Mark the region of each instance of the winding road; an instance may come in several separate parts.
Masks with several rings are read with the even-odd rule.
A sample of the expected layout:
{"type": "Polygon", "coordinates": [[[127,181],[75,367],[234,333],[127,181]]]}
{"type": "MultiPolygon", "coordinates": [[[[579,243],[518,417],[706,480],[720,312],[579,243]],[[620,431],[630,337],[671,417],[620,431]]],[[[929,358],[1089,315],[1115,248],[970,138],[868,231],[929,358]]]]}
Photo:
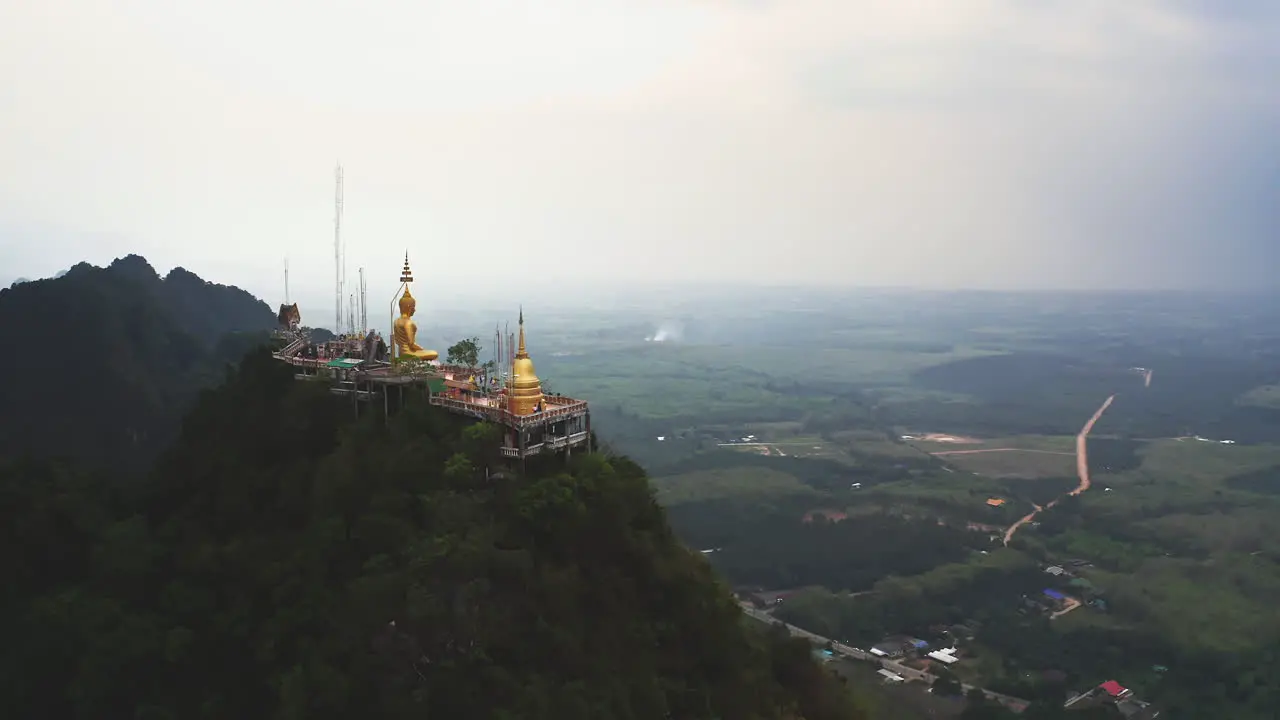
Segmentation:
{"type": "MultiPolygon", "coordinates": [[[[1096,423],[1111,405],[1115,398],[1114,394],[1109,396],[1086,423],[1076,437],[1076,447],[1077,473],[1079,480],[1079,485],[1067,494],[1075,497],[1086,491],[1091,485],[1087,454],[1087,438],[1096,423]]],[[[1057,498],[1043,507],[1038,506],[1030,513],[1020,519],[1008,528],[1005,533],[1003,543],[1007,546],[1013,536],[1021,527],[1030,522],[1041,512],[1056,505],[1062,498],[1057,498]]]]}

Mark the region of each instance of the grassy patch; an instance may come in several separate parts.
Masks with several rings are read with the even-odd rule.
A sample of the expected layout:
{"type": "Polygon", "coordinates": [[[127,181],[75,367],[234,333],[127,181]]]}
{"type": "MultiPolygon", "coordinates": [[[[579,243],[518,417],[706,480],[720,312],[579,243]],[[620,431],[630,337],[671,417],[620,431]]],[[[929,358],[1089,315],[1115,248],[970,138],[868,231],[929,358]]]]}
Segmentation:
{"type": "Polygon", "coordinates": [[[624,347],[609,347],[541,358],[539,368],[558,391],[590,399],[593,403],[625,406],[629,412],[645,418],[683,417],[696,407],[702,416],[738,411],[749,417],[763,407],[786,407],[799,413],[826,400],[797,397],[787,389],[801,377],[805,383],[851,386],[905,386],[913,372],[936,365],[985,354],[980,351],[962,347],[946,353],[916,351],[911,349],[855,348],[818,349],[796,357],[793,347],[746,348],[724,345],[697,345],[670,343],[647,343],[624,347]],[[776,357],[787,357],[787,362],[778,362],[776,357]]]}
{"type": "Polygon", "coordinates": [[[1270,409],[1280,409],[1280,385],[1276,384],[1258,386],[1239,396],[1236,401],[1237,405],[1270,409]]]}
{"type": "Polygon", "coordinates": [[[1193,439],[1152,441],[1141,451],[1142,461],[1139,472],[1158,479],[1161,484],[1173,482],[1200,485],[1218,482],[1234,476],[1280,464],[1280,445],[1226,445],[1215,442],[1204,442],[1193,439]]]}
{"type": "Polygon", "coordinates": [[[1156,537],[1171,545],[1190,544],[1203,553],[1216,555],[1260,552],[1270,554],[1280,554],[1280,538],[1275,533],[1276,513],[1274,508],[1257,509],[1240,507],[1227,512],[1184,513],[1172,514],[1138,523],[1138,528],[1152,531],[1156,537]]]}
{"type": "Polygon", "coordinates": [[[1056,454],[1051,451],[1004,450],[999,451],[941,455],[936,457],[959,469],[985,476],[1001,478],[1042,478],[1071,476],[1076,470],[1076,461],[1074,455],[1056,454]]]}
{"type": "Polygon", "coordinates": [[[1227,478],[1224,482],[1227,487],[1236,490],[1274,496],[1280,495],[1280,464],[1244,473],[1227,478]]]}
{"type": "Polygon", "coordinates": [[[1070,436],[1025,435],[987,438],[953,436],[962,442],[925,439],[927,435],[912,435],[909,445],[963,471],[991,477],[1016,477],[1037,478],[1071,476],[1075,475],[1075,438],[1070,436]]]}
{"type": "Polygon", "coordinates": [[[1141,617],[1179,645],[1231,652],[1253,646],[1258,640],[1280,630],[1280,618],[1274,611],[1274,599],[1280,591],[1280,574],[1269,560],[1237,556],[1200,562],[1163,558],[1146,560],[1134,573],[1090,572],[1090,580],[1107,590],[1108,600],[1117,614],[1128,617],[1141,617]]]}
{"type": "Polygon", "coordinates": [[[803,429],[803,423],[798,421],[781,421],[777,422],[748,423],[744,427],[749,434],[753,434],[763,441],[788,440],[800,434],[803,429]]]}
{"type": "Polygon", "coordinates": [[[1141,466],[1142,459],[1139,453],[1143,446],[1142,442],[1126,439],[1093,437],[1092,434],[1088,440],[1088,457],[1091,471],[1115,473],[1136,469],[1141,466]]]}
{"type": "Polygon", "coordinates": [[[1096,611],[1088,607],[1082,607],[1071,612],[1054,619],[1052,623],[1053,629],[1060,634],[1064,635],[1083,630],[1115,630],[1128,629],[1130,626],[1114,615],[1096,611]]]}
{"type": "Polygon", "coordinates": [[[1124,571],[1136,569],[1147,559],[1161,557],[1164,551],[1153,543],[1141,543],[1121,541],[1102,533],[1079,529],[1074,529],[1051,538],[1050,544],[1061,556],[1087,558],[1102,566],[1124,571]]]}
{"type": "Polygon", "coordinates": [[[883,432],[868,430],[852,430],[830,434],[831,439],[840,446],[851,452],[889,457],[910,458],[917,458],[926,453],[907,442],[890,440],[883,432]]]}
{"type": "Polygon", "coordinates": [[[926,452],[932,453],[965,450],[1010,448],[1014,449],[1074,453],[1075,449],[1075,437],[1059,435],[1019,435],[983,438],[979,437],[957,436],[968,441],[964,443],[930,441],[924,439],[925,433],[914,435],[915,439],[908,441],[912,445],[926,452]]]}
{"type": "Polygon", "coordinates": [[[1055,477],[1031,478],[1014,478],[1008,485],[1006,497],[1018,499],[1032,504],[1044,506],[1075,488],[1078,484],[1078,479],[1071,476],[1059,476],[1055,477]]]}
{"type": "Polygon", "coordinates": [[[778,458],[786,457],[831,460],[847,463],[852,462],[852,458],[838,445],[814,436],[794,436],[783,440],[766,441],[760,440],[755,442],[720,445],[718,449],[724,451],[778,458]]]}
{"type": "Polygon", "coordinates": [[[742,467],[704,470],[653,479],[659,501],[665,505],[671,505],[708,500],[741,497],[759,498],[809,495],[816,498],[822,495],[792,475],[774,469],[762,467],[742,467]]]}

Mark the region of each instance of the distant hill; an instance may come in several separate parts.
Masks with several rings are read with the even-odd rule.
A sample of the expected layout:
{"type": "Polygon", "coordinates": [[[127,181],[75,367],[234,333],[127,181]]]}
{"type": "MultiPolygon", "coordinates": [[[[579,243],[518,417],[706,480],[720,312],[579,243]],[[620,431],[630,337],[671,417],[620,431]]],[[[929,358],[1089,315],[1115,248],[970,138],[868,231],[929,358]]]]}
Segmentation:
{"type": "Polygon", "coordinates": [[[13,344],[4,362],[4,378],[0,383],[0,410],[9,421],[0,440],[0,457],[25,453],[107,463],[144,464],[176,433],[177,423],[199,389],[222,376],[222,367],[265,338],[276,322],[271,307],[239,288],[209,283],[180,267],[162,279],[144,258],[131,254],[102,269],[82,262],[59,277],[26,282],[0,291],[0,326],[13,344]]]}

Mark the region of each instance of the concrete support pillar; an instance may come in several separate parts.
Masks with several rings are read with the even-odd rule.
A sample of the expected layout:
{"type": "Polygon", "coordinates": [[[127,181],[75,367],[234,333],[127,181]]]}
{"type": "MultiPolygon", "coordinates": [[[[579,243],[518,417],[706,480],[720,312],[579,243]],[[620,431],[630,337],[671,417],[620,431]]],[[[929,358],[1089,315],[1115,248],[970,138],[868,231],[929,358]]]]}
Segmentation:
{"type": "Polygon", "coordinates": [[[522,430],[518,430],[518,440],[519,456],[521,464],[522,475],[525,470],[526,449],[527,445],[526,440],[526,433],[522,430]]]}

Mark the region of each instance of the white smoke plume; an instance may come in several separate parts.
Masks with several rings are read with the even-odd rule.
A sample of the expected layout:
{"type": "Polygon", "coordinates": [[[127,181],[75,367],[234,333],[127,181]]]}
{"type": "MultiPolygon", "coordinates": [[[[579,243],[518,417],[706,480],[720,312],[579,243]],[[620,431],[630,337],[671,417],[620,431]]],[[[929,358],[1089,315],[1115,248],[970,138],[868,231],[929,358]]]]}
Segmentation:
{"type": "Polygon", "coordinates": [[[664,321],[659,323],[655,332],[645,338],[646,342],[679,342],[683,337],[684,329],[683,324],[677,321],[664,321]]]}

